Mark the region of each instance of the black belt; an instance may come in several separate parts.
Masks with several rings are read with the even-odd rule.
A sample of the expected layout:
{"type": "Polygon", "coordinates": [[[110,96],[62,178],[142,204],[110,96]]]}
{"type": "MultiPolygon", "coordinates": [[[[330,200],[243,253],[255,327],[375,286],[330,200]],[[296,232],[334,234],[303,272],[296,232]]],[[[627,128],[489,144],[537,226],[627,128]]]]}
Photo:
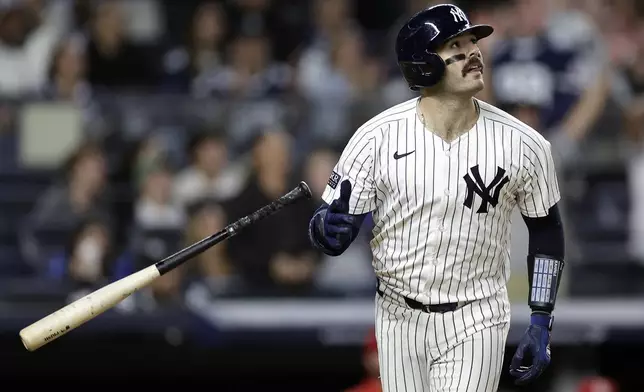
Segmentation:
{"type": "Polygon", "coordinates": [[[451,312],[457,310],[463,304],[459,303],[450,303],[431,305],[426,305],[412,299],[404,297],[404,300],[409,307],[416,310],[420,310],[427,313],[442,313],[451,312]]]}
{"type": "MultiPolygon", "coordinates": [[[[403,297],[406,304],[412,309],[416,310],[420,310],[427,313],[444,313],[451,312],[456,310],[466,303],[461,302],[455,303],[450,303],[431,305],[426,305],[422,303],[407,297],[403,297]]],[[[385,297],[383,292],[378,286],[377,292],[381,297],[385,297]]]]}

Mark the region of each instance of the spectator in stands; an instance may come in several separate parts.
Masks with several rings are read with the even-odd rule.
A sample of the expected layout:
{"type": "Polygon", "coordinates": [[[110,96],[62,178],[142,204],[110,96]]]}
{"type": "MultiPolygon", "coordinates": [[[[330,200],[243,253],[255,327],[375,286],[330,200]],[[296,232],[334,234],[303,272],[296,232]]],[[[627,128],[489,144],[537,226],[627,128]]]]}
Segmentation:
{"type": "Polygon", "coordinates": [[[178,174],[173,187],[175,200],[184,208],[197,200],[208,197],[224,200],[236,195],[242,187],[244,179],[244,173],[239,171],[229,162],[226,135],[222,129],[208,127],[197,132],[193,137],[189,146],[191,161],[190,166],[184,169],[178,174]]]}
{"type": "Polygon", "coordinates": [[[43,87],[47,81],[48,66],[58,40],[66,33],[71,21],[71,10],[69,2],[39,2],[5,1],[0,4],[0,95],[14,98],[38,93],[43,87]]]}
{"type": "Polygon", "coordinates": [[[172,195],[174,176],[173,170],[168,163],[162,160],[158,160],[154,162],[150,162],[142,175],[142,179],[139,185],[140,192],[135,205],[135,224],[138,228],[145,229],[179,229],[185,224],[185,218],[183,209],[173,200],[172,195]]]}
{"type": "Polygon", "coordinates": [[[620,0],[611,2],[597,1],[573,0],[569,0],[563,2],[568,8],[579,10],[585,13],[588,17],[592,19],[602,35],[603,40],[606,44],[606,50],[611,63],[616,67],[621,68],[626,64],[632,61],[634,53],[637,51],[637,40],[633,39],[637,34],[638,25],[641,25],[637,17],[638,13],[635,8],[635,2],[628,0],[624,1],[620,0]]]}
{"type": "MultiPolygon", "coordinates": [[[[221,204],[217,201],[213,199],[204,199],[196,202],[189,207],[189,220],[186,228],[184,245],[188,246],[197,242],[223,229],[227,222],[226,214],[221,204]]],[[[214,291],[225,291],[227,287],[227,282],[233,271],[227,252],[227,242],[223,242],[196,256],[193,270],[198,278],[203,281],[214,291]]]]}
{"type": "Polygon", "coordinates": [[[267,33],[271,27],[276,27],[270,25],[271,8],[271,0],[233,0],[228,2],[230,10],[231,18],[233,21],[232,25],[235,26],[235,34],[252,35],[262,35],[267,33]]]}
{"type": "Polygon", "coordinates": [[[224,9],[219,3],[211,2],[204,2],[198,6],[192,18],[193,22],[189,29],[187,41],[184,45],[173,49],[167,52],[164,59],[164,86],[166,90],[184,93],[189,93],[193,80],[206,72],[210,72],[224,65],[224,49],[228,33],[228,19],[224,9]]]}
{"type": "MultiPolygon", "coordinates": [[[[185,272],[188,266],[184,265],[169,272],[153,282],[147,289],[142,291],[141,306],[149,310],[157,307],[182,306],[183,298],[183,287],[185,272]]],[[[156,263],[159,259],[151,260],[144,267],[156,263]]]]}
{"type": "MultiPolygon", "coordinates": [[[[135,203],[134,218],[133,225],[128,233],[128,252],[132,254],[133,261],[131,270],[120,269],[121,277],[135,272],[159,261],[178,251],[184,247],[183,240],[183,232],[186,219],[185,212],[172,199],[172,190],[173,170],[162,157],[147,163],[146,167],[140,169],[140,182],[138,187],[140,193],[135,203]]],[[[164,306],[178,303],[181,299],[185,275],[188,268],[184,265],[164,275],[155,281],[147,288],[136,294],[129,303],[124,305],[124,310],[152,310],[159,306],[164,306]]]]}
{"type": "Polygon", "coordinates": [[[63,101],[76,102],[83,106],[91,97],[91,89],[85,78],[86,64],[84,41],[78,36],[74,36],[62,41],[61,41],[54,52],[48,76],[48,82],[45,86],[43,95],[48,98],[63,101]]]}
{"type": "MultiPolygon", "coordinates": [[[[133,179],[138,195],[134,204],[134,220],[129,235],[128,248],[132,255],[134,262],[133,269],[122,273],[131,273],[155,263],[183,248],[183,230],[187,219],[185,211],[173,198],[174,170],[164,153],[155,142],[156,138],[152,137],[145,140],[138,151],[133,179]]],[[[154,282],[146,289],[137,294],[129,303],[124,305],[124,310],[132,311],[137,309],[152,310],[161,305],[176,303],[181,297],[186,267],[183,266],[166,274],[154,282]]]]}
{"type": "Polygon", "coordinates": [[[351,0],[315,0],[311,9],[311,17],[313,21],[313,28],[307,44],[307,49],[312,50],[321,50],[328,53],[333,41],[337,40],[336,35],[350,29],[358,29],[359,25],[354,16],[354,11],[351,0]]]}
{"type": "Polygon", "coordinates": [[[116,1],[102,1],[95,4],[92,15],[87,53],[88,59],[88,79],[94,88],[109,89],[142,89],[157,86],[160,61],[151,49],[130,41],[126,35],[121,6],[116,1]]]}
{"type": "Polygon", "coordinates": [[[14,125],[16,114],[15,112],[8,103],[2,103],[0,106],[0,167],[6,171],[12,171],[19,170],[19,156],[20,154],[16,147],[18,145],[19,135],[14,125]]]}
{"type": "MultiPolygon", "coordinates": [[[[123,257],[119,259],[114,272],[114,279],[119,279],[151,265],[177,252],[182,247],[180,229],[164,228],[155,228],[151,229],[141,229],[131,234],[131,241],[123,257]]],[[[184,264],[158,278],[147,287],[140,290],[122,304],[121,310],[132,311],[140,310],[151,311],[161,306],[167,306],[180,303],[182,296],[182,292],[185,274],[188,266],[184,264]]]]}
{"type": "Polygon", "coordinates": [[[74,104],[82,113],[86,125],[98,125],[101,114],[94,98],[92,89],[86,78],[86,49],[84,40],[78,36],[72,36],[60,42],[55,51],[50,66],[48,80],[41,93],[42,97],[49,100],[74,104]]]}
{"type": "MultiPolygon", "coordinates": [[[[382,84],[385,80],[385,70],[382,62],[368,47],[365,36],[357,31],[348,31],[346,36],[342,41],[333,56],[337,69],[347,77],[351,88],[350,92],[351,104],[348,114],[348,129],[355,130],[373,117],[373,113],[377,113],[386,109],[382,94],[382,84]]],[[[345,136],[344,141],[348,141],[346,137],[352,135],[354,131],[349,131],[349,135],[345,136]]]]}
{"type": "MultiPolygon", "coordinates": [[[[312,291],[314,274],[319,261],[319,255],[308,246],[307,219],[316,207],[310,200],[304,200],[283,210],[280,215],[258,222],[230,240],[228,245],[231,262],[235,269],[247,285],[250,294],[265,295],[303,295],[312,291]]],[[[281,131],[272,131],[258,136],[253,151],[253,168],[251,176],[242,192],[224,206],[229,221],[233,221],[271,202],[291,189],[291,152],[292,140],[288,133],[281,131]]]]}
{"type": "Polygon", "coordinates": [[[628,129],[628,133],[632,140],[640,141],[644,139],[644,102],[644,18],[641,18],[637,29],[632,41],[636,45],[631,53],[632,58],[622,64],[622,70],[624,71],[628,84],[628,93],[626,113],[628,129]]]}
{"type": "Polygon", "coordinates": [[[305,163],[304,168],[304,176],[311,189],[314,198],[321,198],[326,187],[332,171],[339,158],[339,155],[334,147],[335,146],[328,146],[322,143],[318,143],[307,155],[308,158],[305,163]]]}
{"type": "MultiPolygon", "coordinates": [[[[136,309],[147,311],[152,311],[160,307],[181,306],[183,298],[184,279],[189,265],[184,264],[158,278],[147,287],[137,292],[133,299],[132,305],[136,309]]],[[[145,254],[138,254],[134,260],[135,269],[130,272],[131,273],[153,264],[179,250],[178,248],[165,248],[167,252],[163,253],[152,252],[145,254]]]]}
{"type": "Polygon", "coordinates": [[[226,120],[229,145],[235,153],[246,153],[245,147],[256,129],[273,125],[282,121],[285,109],[282,101],[286,94],[292,91],[293,83],[293,71],[289,65],[274,60],[272,53],[272,43],[266,35],[237,35],[226,48],[226,66],[205,73],[193,81],[193,96],[200,99],[205,98],[223,99],[234,104],[229,105],[226,120]]]}
{"type": "Polygon", "coordinates": [[[363,366],[366,373],[364,379],[357,385],[344,391],[346,392],[382,392],[382,387],[379,375],[379,360],[377,343],[375,335],[375,330],[371,329],[365,342],[362,360],[363,366]]]}
{"type": "Polygon", "coordinates": [[[494,53],[488,61],[491,65],[491,85],[497,105],[513,113],[515,105],[527,104],[539,106],[541,130],[551,141],[556,155],[562,163],[575,159],[578,145],[593,128],[604,110],[609,88],[606,56],[602,49],[600,37],[591,21],[579,12],[552,13],[549,5],[540,0],[517,0],[510,35],[495,44],[494,53]]]}
{"type": "MultiPolygon", "coordinates": [[[[345,47],[353,45],[353,49],[363,50],[362,37],[358,35],[360,31],[360,26],[354,18],[350,2],[346,0],[315,0],[311,10],[313,22],[313,29],[298,59],[296,79],[298,90],[309,99],[313,96],[321,95],[319,91],[328,82],[333,80],[328,78],[334,73],[334,55],[338,53],[343,42],[348,42],[345,47]]],[[[338,89],[338,81],[333,81],[332,86],[328,90],[338,89]]],[[[333,98],[337,97],[347,90],[341,90],[333,98]]],[[[356,56],[361,54],[356,52],[356,56]]],[[[336,55],[335,60],[339,60],[336,55]]]]}
{"type": "MultiPolygon", "coordinates": [[[[34,209],[29,216],[21,239],[24,256],[37,267],[41,264],[50,256],[46,251],[53,232],[68,233],[89,215],[104,217],[109,220],[111,205],[109,193],[106,188],[107,178],[107,170],[105,158],[102,148],[93,142],[87,142],[79,147],[72,155],[64,167],[65,176],[62,182],[54,184],[37,202],[34,209]]],[[[49,244],[55,248],[64,245],[61,243],[49,244]]]]}
{"type": "Polygon", "coordinates": [[[264,35],[241,34],[235,37],[227,49],[227,61],[224,67],[217,68],[204,73],[196,78],[193,85],[193,95],[198,98],[213,97],[243,99],[256,99],[269,98],[283,93],[290,90],[292,82],[292,71],[288,65],[276,62],[273,58],[270,39],[264,35]]]}
{"type": "Polygon", "coordinates": [[[644,201],[642,197],[644,190],[644,20],[640,20],[638,33],[635,37],[638,45],[635,58],[630,63],[625,71],[629,84],[626,110],[628,138],[630,147],[631,158],[628,164],[629,171],[628,176],[629,180],[630,200],[632,204],[632,210],[629,216],[630,222],[630,254],[644,264],[644,201]]]}
{"type": "Polygon", "coordinates": [[[127,252],[121,255],[115,254],[109,226],[107,222],[97,217],[89,217],[80,223],[71,233],[63,251],[48,260],[46,276],[60,281],[74,287],[95,288],[109,282],[117,277],[121,277],[132,270],[132,261],[127,252]]]}
{"type": "MultiPolygon", "coordinates": [[[[514,8],[511,3],[504,0],[490,0],[492,1],[476,2],[467,5],[466,12],[470,17],[470,22],[474,24],[488,24],[494,26],[494,33],[487,39],[479,41],[478,44],[484,59],[489,59],[493,57],[494,49],[497,43],[504,40],[512,29],[514,8]]],[[[492,63],[489,61],[486,62],[486,69],[483,76],[487,87],[478,93],[476,97],[486,102],[494,104],[494,92],[490,75],[493,74],[492,63]]],[[[519,105],[523,108],[529,107],[529,105],[519,105]]],[[[537,110],[538,115],[541,111],[537,110]]],[[[540,108],[532,106],[537,109],[540,108]]]]}
{"type": "Polygon", "coordinates": [[[380,97],[375,88],[379,87],[381,69],[379,63],[367,53],[363,36],[359,30],[351,28],[345,28],[335,32],[328,44],[323,47],[312,46],[304,52],[298,65],[296,82],[299,93],[307,99],[311,106],[308,132],[312,138],[332,143],[342,144],[360,121],[351,119],[355,113],[352,109],[355,100],[370,99],[380,97]]]}
{"type": "Polygon", "coordinates": [[[142,137],[134,147],[134,155],[130,163],[130,170],[129,177],[133,182],[137,186],[142,183],[144,179],[147,175],[150,168],[161,162],[169,162],[169,155],[166,149],[166,145],[161,134],[155,132],[152,132],[142,137]]]}
{"type": "Polygon", "coordinates": [[[608,377],[598,376],[591,376],[587,377],[584,377],[579,383],[575,392],[619,392],[620,389],[618,384],[612,379],[608,377]]]}
{"type": "Polygon", "coordinates": [[[280,62],[289,62],[291,55],[303,41],[310,28],[309,11],[310,6],[309,1],[293,0],[233,0],[227,2],[230,24],[235,30],[233,34],[267,35],[271,39],[274,58],[280,62]]]}

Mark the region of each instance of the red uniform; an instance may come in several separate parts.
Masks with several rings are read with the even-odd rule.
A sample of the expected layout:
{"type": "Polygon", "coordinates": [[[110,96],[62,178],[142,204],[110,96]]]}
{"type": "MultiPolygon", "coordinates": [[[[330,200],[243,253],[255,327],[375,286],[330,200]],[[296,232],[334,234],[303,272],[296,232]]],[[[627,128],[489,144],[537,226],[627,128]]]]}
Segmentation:
{"type": "Polygon", "coordinates": [[[618,387],[616,383],[612,380],[607,378],[601,377],[590,377],[583,380],[580,384],[577,392],[618,392],[618,387]]]}
{"type": "MultiPolygon", "coordinates": [[[[369,374],[357,385],[351,388],[346,390],[345,392],[382,392],[381,379],[375,376],[376,375],[369,374]]],[[[365,343],[363,357],[367,360],[370,356],[375,355],[377,358],[377,344],[375,336],[375,331],[371,330],[365,343]]]]}
{"type": "Polygon", "coordinates": [[[380,379],[376,378],[367,378],[357,385],[345,391],[346,392],[382,392],[382,389],[380,379]]]}

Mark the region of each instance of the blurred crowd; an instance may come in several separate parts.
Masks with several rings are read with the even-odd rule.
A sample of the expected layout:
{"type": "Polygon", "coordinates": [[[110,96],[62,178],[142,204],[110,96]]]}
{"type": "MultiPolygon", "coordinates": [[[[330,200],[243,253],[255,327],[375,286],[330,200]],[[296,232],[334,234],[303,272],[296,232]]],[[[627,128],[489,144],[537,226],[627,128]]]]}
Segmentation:
{"type": "MultiPolygon", "coordinates": [[[[360,124],[387,107],[413,97],[398,73],[393,47],[395,35],[405,17],[437,1],[337,0],[104,1],[40,0],[4,0],[0,2],[0,95],[5,102],[0,109],[0,172],[21,179],[10,188],[0,189],[16,198],[3,197],[0,206],[18,216],[18,204],[30,207],[14,221],[2,223],[8,233],[0,248],[6,256],[14,246],[23,266],[18,271],[85,290],[125,276],[213,233],[285,193],[303,179],[312,187],[315,197],[251,227],[238,236],[199,255],[195,261],[165,276],[142,294],[141,303],[176,302],[187,285],[197,282],[211,288],[213,295],[250,296],[360,295],[373,292],[368,219],[361,237],[344,256],[331,259],[311,249],[305,230],[343,145],[360,124]],[[15,113],[35,103],[76,113],[82,136],[65,155],[64,164],[44,170],[27,167],[20,155],[25,123],[15,113]],[[36,181],[35,172],[47,186],[34,195],[21,188],[36,181]]],[[[455,2],[467,11],[473,21],[493,24],[496,34],[480,43],[486,65],[487,88],[480,96],[536,128],[551,141],[559,165],[571,237],[571,258],[602,254],[635,262],[644,258],[644,203],[636,196],[644,191],[644,151],[641,141],[644,113],[644,6],[636,0],[471,0],[455,2]],[[605,252],[585,245],[596,244],[600,235],[605,252]]],[[[61,125],[40,124],[42,151],[52,148],[61,125]]],[[[525,248],[517,248],[513,257],[523,264],[525,248]]],[[[48,116],[66,125],[66,116],[48,116]]]]}

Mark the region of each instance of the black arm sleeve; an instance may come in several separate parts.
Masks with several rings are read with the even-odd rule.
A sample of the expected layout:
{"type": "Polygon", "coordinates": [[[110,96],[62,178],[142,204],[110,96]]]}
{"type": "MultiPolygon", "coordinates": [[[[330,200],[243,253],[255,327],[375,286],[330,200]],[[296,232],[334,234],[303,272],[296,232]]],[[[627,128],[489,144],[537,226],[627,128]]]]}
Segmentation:
{"type": "Polygon", "coordinates": [[[563,260],[565,257],[564,231],[558,206],[556,203],[549,211],[548,215],[544,217],[534,218],[523,216],[523,219],[528,229],[529,235],[529,246],[528,253],[533,255],[540,254],[551,256],[563,260]]]}

